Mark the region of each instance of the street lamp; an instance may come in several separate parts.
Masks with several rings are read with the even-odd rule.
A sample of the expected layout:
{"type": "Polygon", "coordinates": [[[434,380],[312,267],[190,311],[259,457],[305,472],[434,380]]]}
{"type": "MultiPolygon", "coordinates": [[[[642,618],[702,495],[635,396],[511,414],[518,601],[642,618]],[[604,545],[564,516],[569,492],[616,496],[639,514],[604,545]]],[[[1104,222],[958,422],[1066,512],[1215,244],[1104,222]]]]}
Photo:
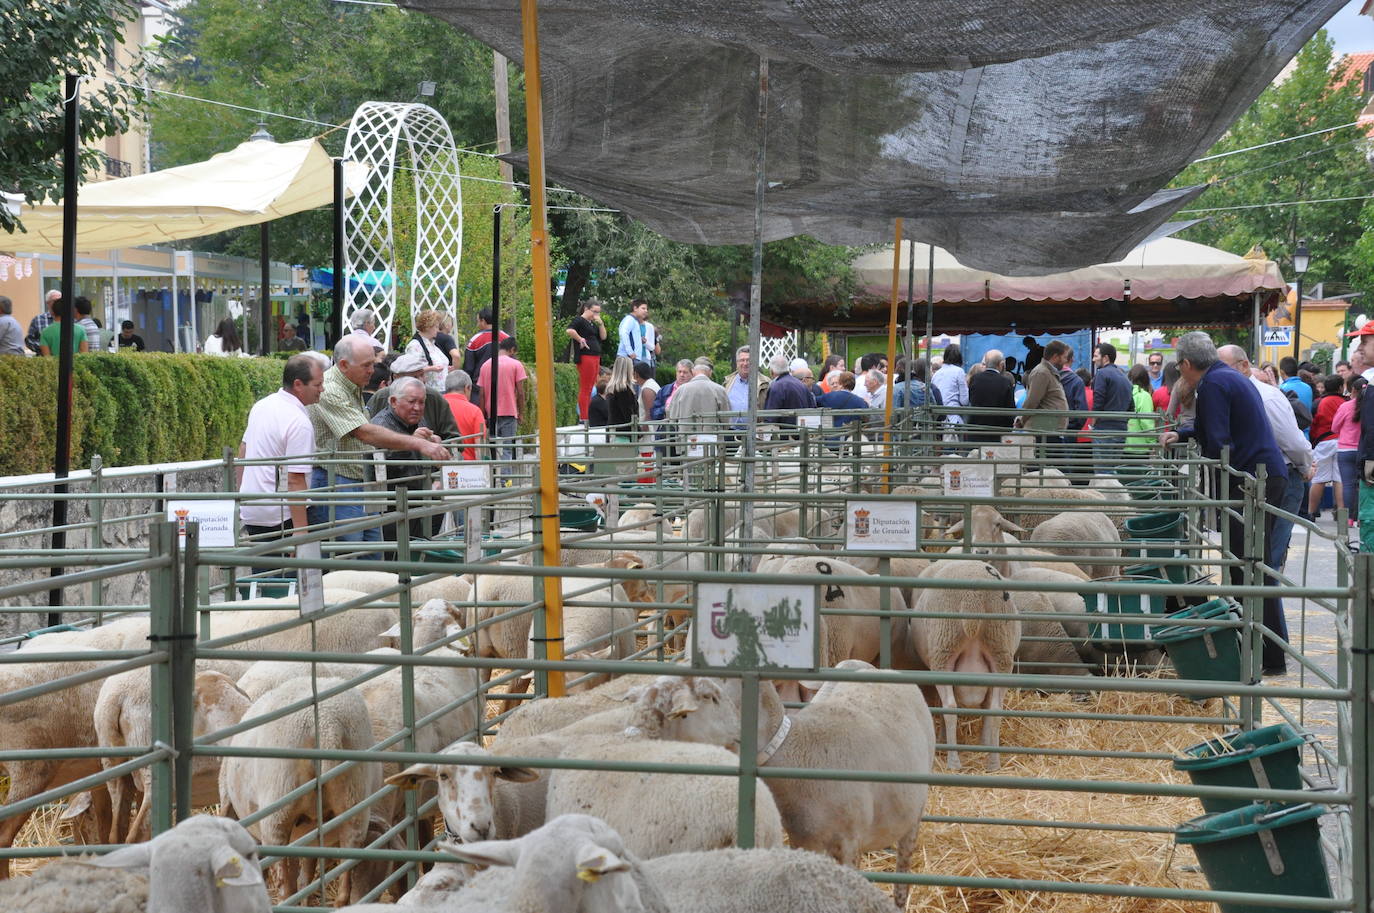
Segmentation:
{"type": "Polygon", "coordinates": [[[1301,338],[1300,334],[1303,285],[1303,278],[1310,265],[1310,254],[1305,240],[1299,239],[1293,258],[1293,268],[1297,277],[1296,286],[1296,296],[1293,333],[1294,339],[1294,359],[1300,361],[1301,338]]]}

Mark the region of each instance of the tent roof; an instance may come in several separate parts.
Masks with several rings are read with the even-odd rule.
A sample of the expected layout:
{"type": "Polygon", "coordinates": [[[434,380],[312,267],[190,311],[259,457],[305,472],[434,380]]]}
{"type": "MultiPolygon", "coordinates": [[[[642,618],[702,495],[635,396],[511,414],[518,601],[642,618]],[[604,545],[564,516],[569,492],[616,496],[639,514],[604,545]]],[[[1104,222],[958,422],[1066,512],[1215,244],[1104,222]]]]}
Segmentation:
{"type": "MultiPolygon", "coordinates": [[[[182,240],[267,221],[331,204],[333,197],[332,159],[315,138],[283,143],[251,140],[205,161],[121,179],[83,184],[78,195],[77,251],[90,252],[182,240]]],[[[26,205],[20,217],[26,232],[17,232],[1,242],[24,252],[62,252],[62,204],[26,205]]],[[[356,192],[366,174],[364,166],[351,162],[345,168],[346,192],[356,192]]]]}
{"type": "MultiPolygon", "coordinates": [[[[1163,0],[1129,3],[1088,0],[689,0],[540,0],[539,11],[547,168],[550,179],[631,214],[675,241],[747,245],[753,238],[760,56],[769,59],[764,240],[806,233],[829,243],[888,243],[899,216],[907,237],[945,245],[965,263],[1015,276],[1114,260],[1130,251],[1201,189],[1160,189],[1215,142],[1344,0],[1163,0]]],[[[516,60],[524,60],[518,6],[510,0],[398,0],[400,6],[436,15],[516,60]]]]}
{"type": "MultiPolygon", "coordinates": [[[[1248,324],[1252,317],[1253,294],[1261,293],[1265,311],[1274,305],[1287,286],[1274,261],[1241,257],[1197,243],[1166,237],[1142,244],[1119,260],[1040,277],[1009,277],[965,267],[949,252],[935,247],[935,330],[950,333],[987,332],[1002,333],[1013,327],[1026,330],[1063,331],[1090,325],[1181,326],[1248,324]]],[[[833,306],[794,302],[768,309],[772,319],[808,326],[885,326],[889,307],[893,256],[892,246],[856,257],[853,265],[863,294],[842,314],[833,306]]],[[[924,328],[929,247],[916,243],[914,281],[917,324],[924,328]]],[[[905,302],[908,271],[908,244],[902,244],[899,295],[905,302]]],[[[905,306],[899,319],[905,322],[905,306]]]]}

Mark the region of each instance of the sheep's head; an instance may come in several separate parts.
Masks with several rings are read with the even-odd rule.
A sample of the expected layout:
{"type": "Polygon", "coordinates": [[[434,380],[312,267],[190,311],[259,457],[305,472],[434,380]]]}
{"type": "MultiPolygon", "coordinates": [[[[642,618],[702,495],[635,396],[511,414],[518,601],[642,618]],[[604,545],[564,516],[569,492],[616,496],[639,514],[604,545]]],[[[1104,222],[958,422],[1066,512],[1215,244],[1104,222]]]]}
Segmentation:
{"type": "MultiPolygon", "coordinates": [[[[454,634],[465,626],[464,614],[461,608],[440,598],[431,598],[412,611],[412,641],[415,646],[423,646],[454,634]]],[[[378,636],[384,646],[398,647],[401,636],[401,626],[399,622],[378,636]]],[[[454,648],[462,651],[455,643],[454,648]]]]}
{"type": "MultiPolygon", "coordinates": [[[[632,873],[634,860],[629,856],[619,835],[602,820],[586,815],[562,815],[520,839],[466,844],[441,843],[439,848],[465,862],[478,865],[515,867],[515,883],[512,900],[522,909],[535,913],[645,913],[648,909],[632,873]]],[[[656,908],[662,898],[654,898],[656,908]]]]}
{"type": "MultiPolygon", "coordinates": [[[[619,581],[628,601],[633,602],[650,602],[654,600],[654,588],[648,581],[636,579],[627,579],[619,581]]],[[[646,568],[645,562],[638,554],[631,552],[616,552],[606,563],[606,567],[639,570],[646,568]]]]}
{"type": "MultiPolygon", "coordinates": [[[[1003,576],[1010,576],[1010,571],[1006,557],[1004,534],[1025,534],[1026,530],[1004,517],[993,506],[979,505],[971,509],[970,554],[987,558],[1003,576]]],[[[953,536],[962,536],[965,527],[962,519],[951,526],[947,532],[953,536]]]]}
{"type": "MultiPolygon", "coordinates": [[[[431,779],[438,784],[438,803],[448,831],[452,837],[466,843],[489,839],[495,833],[495,781],[501,779],[516,782],[528,782],[539,778],[538,772],[528,768],[472,765],[455,762],[451,764],[416,764],[386,779],[387,783],[403,789],[415,789],[431,779]]],[[[491,752],[471,741],[459,741],[445,748],[443,753],[472,757],[489,757],[491,752]]]]}
{"type": "Polygon", "coordinates": [[[731,750],[738,750],[740,719],[738,706],[714,680],[697,677],[660,676],[654,682],[629,690],[621,699],[635,703],[631,728],[651,738],[721,745],[731,750]]]}
{"type": "Polygon", "coordinates": [[[257,844],[243,827],[231,819],[197,814],[147,843],[135,844],[90,861],[92,865],[116,868],[148,868],[150,890],[147,913],[184,913],[190,909],[201,913],[270,913],[270,905],[257,853],[257,844]]]}

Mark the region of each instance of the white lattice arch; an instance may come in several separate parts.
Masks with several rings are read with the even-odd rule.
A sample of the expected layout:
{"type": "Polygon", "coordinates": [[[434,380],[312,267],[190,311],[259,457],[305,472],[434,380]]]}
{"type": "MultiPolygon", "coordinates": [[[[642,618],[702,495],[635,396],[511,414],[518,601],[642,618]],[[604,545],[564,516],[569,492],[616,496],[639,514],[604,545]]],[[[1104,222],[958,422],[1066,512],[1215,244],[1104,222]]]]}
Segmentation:
{"type": "MultiPolygon", "coordinates": [[[[343,317],[345,328],[353,313],[366,307],[377,314],[376,338],[389,348],[396,313],[397,287],[402,280],[410,284],[412,315],[426,309],[437,309],[455,318],[462,237],[462,216],[459,155],[447,122],[437,111],[427,105],[368,101],[359,106],[350,121],[343,158],[367,165],[367,183],[345,204],[345,282],[367,272],[388,273],[395,279],[389,285],[379,282],[346,293],[343,317]],[[415,256],[407,279],[398,269],[395,234],[393,230],[394,182],[397,172],[412,179],[416,205],[415,256]]],[[[396,332],[409,336],[414,327],[395,327],[396,332]]]]}

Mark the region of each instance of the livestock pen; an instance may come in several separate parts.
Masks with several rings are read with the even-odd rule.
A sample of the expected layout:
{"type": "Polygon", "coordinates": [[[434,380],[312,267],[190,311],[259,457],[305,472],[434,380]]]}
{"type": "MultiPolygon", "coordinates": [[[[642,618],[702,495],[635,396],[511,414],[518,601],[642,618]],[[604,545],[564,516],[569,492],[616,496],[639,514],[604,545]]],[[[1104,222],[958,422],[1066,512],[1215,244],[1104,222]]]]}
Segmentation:
{"type": "MultiPolygon", "coordinates": [[[[152,832],[193,811],[197,760],[303,759],[313,772],[240,818],[250,828],[300,799],[313,810],[263,853],[276,861],[320,860],[318,872],[278,882],[278,910],[304,910],[334,899],[346,874],[358,900],[403,894],[422,866],[450,859],[432,844],[440,797],[371,781],[350,808],[329,808],[329,785],[364,769],[427,763],[560,771],[642,772],[732,779],[738,844],[750,845],[764,807],[811,781],[926,784],[930,790],[911,871],[877,850],[854,860],[875,882],[913,885],[908,910],[1207,909],[1210,903],[1278,909],[1369,910],[1369,620],[1374,559],[1351,554],[1322,527],[1293,518],[1304,536],[1284,575],[1256,558],[1267,508],[1250,480],[1235,501],[1217,497],[1229,467],[1182,450],[1156,461],[1121,461],[1109,495],[1085,499],[1041,472],[1048,444],[1026,435],[975,447],[920,412],[889,429],[828,424],[773,429],[752,460],[732,450],[729,420],[635,443],[594,441],[573,428],[559,434],[563,507],[562,568],[541,567],[537,490],[521,457],[487,461],[487,480],[436,492],[377,489],[363,496],[378,510],[347,529],[393,527],[395,540],[363,545],[334,541],[342,528],[306,530],[288,558],[267,542],[206,546],[197,523],[168,522],[165,503],[117,520],[102,506],[128,497],[85,483],[62,495],[82,509],[62,552],[16,545],[53,532],[43,526],[0,533],[0,567],[5,611],[33,613],[32,603],[54,589],[66,594],[62,620],[75,628],[147,616],[126,641],[61,630],[0,655],[0,757],[12,789],[0,811],[1,858],[28,866],[75,850],[108,851],[115,817],[104,784],[143,769],[150,771],[152,832]],[[624,674],[717,678],[738,695],[738,756],[727,763],[501,753],[500,727],[526,704],[541,704],[564,677],[572,690],[624,674]],[[788,738],[767,695],[825,692],[825,683],[898,683],[935,712],[938,758],[930,770],[873,770],[865,746],[850,746],[847,764],[770,764],[788,738]],[[707,667],[695,654],[704,632],[690,621],[703,589],[809,587],[826,634],[818,668],[707,667]],[[1276,825],[1259,858],[1264,871],[1329,870],[1331,896],[1272,894],[1259,879],[1215,889],[1176,830],[1209,806],[1263,801],[1301,805],[1297,817],[1324,810],[1320,850],[1301,857],[1276,825]],[[1007,604],[986,617],[1022,626],[1016,666],[1004,671],[925,668],[901,632],[958,619],[981,593],[1007,604]],[[398,679],[399,716],[362,746],[261,745],[239,738],[301,713],[312,723],[335,699],[365,692],[390,675],[398,679]],[[205,669],[243,673],[255,662],[298,662],[309,683],[300,699],[197,733],[195,675],[205,669]],[[1187,781],[1174,766],[1228,754],[1248,736],[1281,724],[1304,758],[1292,780],[1264,771],[1250,784],[1187,781]],[[86,719],[105,679],[147,667],[150,734],[146,744],[102,745],[86,719]],[[1295,623],[1285,678],[1260,681],[1265,595],[1287,599],[1295,623]],[[1006,690],[1005,703],[958,707],[964,759],[1001,761],[998,770],[953,769],[940,688],[1006,690]],[[565,616],[595,615],[595,633],[549,661],[545,648],[564,622],[545,613],[541,581],[561,578],[565,616]],[[1035,540],[1033,530],[1053,516],[1102,513],[1127,537],[1035,540]],[[910,546],[868,548],[854,538],[855,513],[914,518],[910,546]],[[467,574],[472,584],[436,637],[422,617],[424,588],[467,574]],[[350,593],[312,584],[313,572],[374,571],[397,575],[393,582],[350,593]],[[416,699],[417,680],[437,670],[477,670],[442,701],[416,699]],[[1020,542],[978,537],[980,509],[990,507],[1027,532],[1020,542]],[[103,596],[144,574],[147,598],[107,604],[103,596]],[[487,743],[489,755],[446,755],[441,749],[463,737],[487,743]],[[369,653],[360,645],[394,623],[395,652],[369,653]],[[147,548],[107,546],[135,526],[149,529],[147,548]],[[1000,719],[1001,740],[969,746],[973,728],[1000,719]],[[961,575],[959,567],[1011,564],[1008,575],[961,575]],[[1249,542],[1231,542],[1226,515],[1238,514],[1249,542]],[[37,810],[44,820],[13,834],[7,825],[37,810]],[[411,537],[413,519],[443,531],[427,539],[411,537]],[[638,564],[591,567],[625,550],[638,564]],[[832,668],[845,659],[868,659],[876,669],[832,668]],[[1324,561],[1336,568],[1330,581],[1310,576],[1324,561]],[[1071,643],[1073,657],[1034,650],[1071,643]],[[1015,569],[1033,561],[1044,573],[1023,577],[1015,569]]],[[[219,491],[176,492],[178,502],[238,502],[227,456],[219,491]]],[[[1068,452],[1053,461],[1086,482],[1094,461],[1068,452]]],[[[41,503],[53,492],[11,489],[4,497],[41,503]]],[[[983,429],[976,409],[961,436],[983,429]]],[[[317,501],[359,497],[322,491],[317,501]]]]}

